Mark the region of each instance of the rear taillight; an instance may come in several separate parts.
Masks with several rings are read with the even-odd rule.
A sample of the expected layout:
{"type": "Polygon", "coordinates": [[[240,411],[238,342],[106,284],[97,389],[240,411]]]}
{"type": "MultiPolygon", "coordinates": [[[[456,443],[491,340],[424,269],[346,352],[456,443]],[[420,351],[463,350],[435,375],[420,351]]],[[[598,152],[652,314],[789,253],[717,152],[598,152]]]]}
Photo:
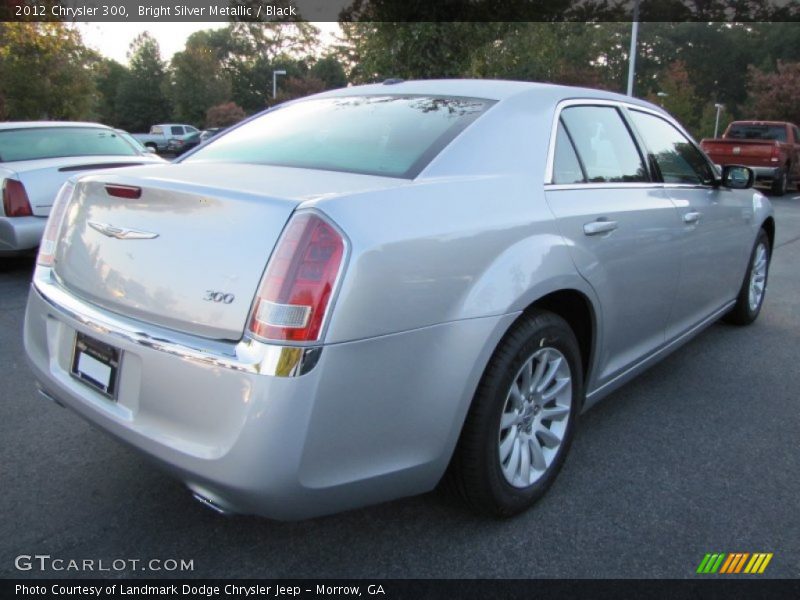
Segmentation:
{"type": "Polygon", "coordinates": [[[74,190],[74,184],[67,182],[61,188],[56,197],[50,213],[40,245],[37,263],[43,266],[52,266],[54,259],[58,236],[63,221],[74,190]]]}
{"type": "Polygon", "coordinates": [[[254,303],[249,325],[250,332],[256,337],[264,340],[277,341],[310,342],[319,340],[322,330],[342,268],[345,254],[345,240],[336,228],[316,213],[310,212],[299,212],[292,218],[280,238],[267,266],[254,303]]]}
{"type": "Polygon", "coordinates": [[[11,179],[6,179],[3,185],[2,193],[4,210],[7,217],[15,217],[32,216],[32,211],[28,196],[23,183],[17,180],[11,179]]]}
{"type": "Polygon", "coordinates": [[[771,158],[771,162],[779,162],[780,158],[780,143],[776,140],[775,144],[772,149],[771,158]]]}

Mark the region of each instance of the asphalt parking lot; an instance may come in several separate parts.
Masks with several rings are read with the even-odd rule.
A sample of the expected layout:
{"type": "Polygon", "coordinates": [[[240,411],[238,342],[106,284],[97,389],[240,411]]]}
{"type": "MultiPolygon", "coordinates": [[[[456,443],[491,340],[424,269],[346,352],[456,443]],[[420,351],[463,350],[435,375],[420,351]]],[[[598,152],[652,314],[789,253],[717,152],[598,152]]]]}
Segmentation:
{"type": "MultiPolygon", "coordinates": [[[[0,274],[0,484],[0,577],[95,576],[109,573],[16,571],[14,561],[21,554],[45,554],[66,559],[193,559],[194,571],[179,574],[198,577],[455,577],[691,577],[706,552],[774,552],[774,557],[763,577],[800,577],[800,207],[800,193],[773,200],[777,214],[777,242],[764,309],[758,321],[749,329],[717,324],[629,385],[625,386],[583,417],[566,466],[552,490],[533,510],[511,521],[476,518],[440,492],[300,523],[279,523],[251,517],[220,517],[196,503],[179,483],[158,471],[136,453],[114,441],[73,414],[38,397],[23,354],[22,325],[32,259],[16,260],[0,274]]],[[[110,572],[117,576],[160,576],[166,573],[110,572]]]]}

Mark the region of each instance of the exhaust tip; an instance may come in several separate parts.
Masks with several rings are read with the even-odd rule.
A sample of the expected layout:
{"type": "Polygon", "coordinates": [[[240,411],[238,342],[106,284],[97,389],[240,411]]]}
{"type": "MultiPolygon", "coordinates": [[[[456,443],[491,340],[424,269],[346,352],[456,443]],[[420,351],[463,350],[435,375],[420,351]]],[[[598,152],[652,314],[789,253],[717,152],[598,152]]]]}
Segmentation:
{"type": "Polygon", "coordinates": [[[220,506],[216,503],[208,498],[198,493],[193,491],[192,496],[195,500],[207,508],[211,509],[218,514],[225,516],[232,516],[236,514],[220,506]]]}

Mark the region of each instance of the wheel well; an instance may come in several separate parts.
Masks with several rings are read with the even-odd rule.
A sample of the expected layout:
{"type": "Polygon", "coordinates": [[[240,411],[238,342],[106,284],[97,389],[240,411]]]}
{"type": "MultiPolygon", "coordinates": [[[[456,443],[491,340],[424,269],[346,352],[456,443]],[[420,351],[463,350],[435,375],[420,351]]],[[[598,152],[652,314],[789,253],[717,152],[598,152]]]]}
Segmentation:
{"type": "Polygon", "coordinates": [[[775,235],[775,225],[773,217],[768,217],[761,226],[767,234],[770,244],[770,250],[774,249],[775,235]]]}
{"type": "Polygon", "coordinates": [[[583,294],[575,290],[561,290],[549,294],[537,300],[527,308],[526,312],[536,309],[544,309],[556,314],[565,320],[571,327],[577,339],[581,353],[584,381],[588,381],[589,373],[593,352],[595,333],[595,317],[591,303],[583,294]]]}

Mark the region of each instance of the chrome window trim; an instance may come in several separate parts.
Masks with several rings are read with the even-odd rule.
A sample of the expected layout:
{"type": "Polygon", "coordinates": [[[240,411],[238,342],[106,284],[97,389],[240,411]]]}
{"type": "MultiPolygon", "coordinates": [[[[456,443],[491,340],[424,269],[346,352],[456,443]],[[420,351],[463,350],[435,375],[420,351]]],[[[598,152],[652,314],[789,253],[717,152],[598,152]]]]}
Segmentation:
{"type": "Polygon", "coordinates": [[[105,312],[69,294],[53,279],[51,269],[37,266],[32,283],[33,290],[49,307],[49,316],[57,318],[71,326],[75,323],[101,334],[120,338],[126,342],[172,355],[185,360],[251,374],[281,377],[296,377],[309,372],[317,363],[322,350],[320,346],[310,347],[286,346],[264,343],[245,337],[236,343],[202,339],[202,343],[194,343],[195,337],[148,325],[148,332],[138,322],[105,312]]]}
{"type": "MultiPolygon", "coordinates": [[[[636,104],[619,100],[613,100],[593,98],[572,98],[563,100],[557,103],[551,125],[551,130],[547,156],[544,183],[547,189],[564,189],[560,186],[567,185],[571,189],[580,188],[598,189],[604,186],[619,187],[650,185],[663,185],[663,182],[636,182],[626,183],[592,182],[569,184],[553,184],[554,159],[557,130],[562,111],[566,108],[574,106],[610,106],[625,111],[632,109],[647,113],[662,118],[677,128],[694,143],[693,138],[676,122],[666,114],[653,109],[636,104]]],[[[633,141],[639,152],[647,149],[642,147],[638,139],[634,136],[633,141]]],[[[625,119],[629,118],[627,114],[622,114],[625,119]]]]}
{"type": "Polygon", "coordinates": [[[545,191],[555,191],[581,189],[585,189],[590,186],[593,189],[661,189],[666,186],[660,182],[595,182],[593,183],[545,184],[545,191]]]}

